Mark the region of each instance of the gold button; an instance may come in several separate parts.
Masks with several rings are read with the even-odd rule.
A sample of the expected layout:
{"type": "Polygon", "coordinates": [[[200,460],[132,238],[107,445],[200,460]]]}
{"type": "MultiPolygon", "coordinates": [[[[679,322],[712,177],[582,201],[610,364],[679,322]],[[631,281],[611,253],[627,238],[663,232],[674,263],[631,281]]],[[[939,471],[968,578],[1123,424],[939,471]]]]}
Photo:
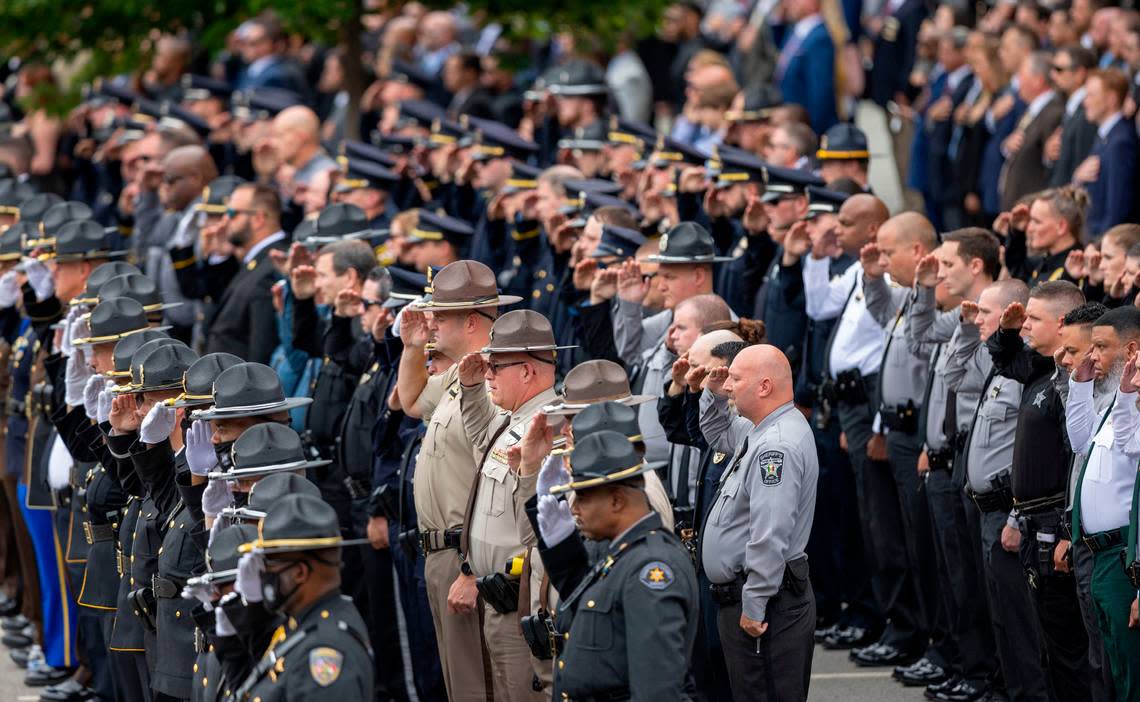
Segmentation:
{"type": "Polygon", "coordinates": [[[169,523],[169,527],[174,527],[175,523],[173,519],[171,519],[169,523]]]}
{"type": "Polygon", "coordinates": [[[551,283],[547,283],[546,288],[547,292],[553,292],[555,288],[555,286],[551,283]]]}
{"type": "Polygon", "coordinates": [[[208,679],[204,677],[203,676],[202,682],[202,686],[205,687],[208,685],[208,679]]]}
{"type": "Polygon", "coordinates": [[[177,618],[181,616],[180,613],[180,611],[176,611],[175,615],[176,617],[177,618]]]}
{"type": "Polygon", "coordinates": [[[158,555],[161,555],[163,552],[163,547],[160,547],[158,551],[158,555]]]}
{"type": "Polygon", "coordinates": [[[214,645],[212,644],[210,644],[208,648],[209,653],[213,653],[214,651],[214,645]]]}
{"type": "Polygon", "coordinates": [[[194,663],[193,668],[193,672],[196,673],[197,673],[199,669],[199,665],[196,663],[194,663]]]}
{"type": "Polygon", "coordinates": [[[564,661],[560,660],[559,662],[558,660],[558,666],[560,670],[564,669],[565,665],[564,661]]]}
{"type": "Polygon", "coordinates": [[[532,291],[532,297],[535,299],[539,299],[541,296],[541,291],[536,289],[532,291]]]}
{"type": "Polygon", "coordinates": [[[568,693],[564,692],[562,692],[561,695],[563,700],[568,700],[569,698],[568,693]]]}
{"type": "Polygon", "coordinates": [[[564,633],[564,640],[569,640],[570,636],[568,632],[564,633]]]}
{"type": "Polygon", "coordinates": [[[593,600],[589,600],[587,603],[587,607],[592,608],[595,606],[595,601],[593,600]]]}
{"type": "Polygon", "coordinates": [[[539,270],[536,275],[539,279],[543,279],[547,276],[547,272],[544,270],[539,270]]]}
{"type": "Polygon", "coordinates": [[[329,618],[330,614],[327,610],[322,610],[320,614],[321,618],[325,619],[329,618]]]}

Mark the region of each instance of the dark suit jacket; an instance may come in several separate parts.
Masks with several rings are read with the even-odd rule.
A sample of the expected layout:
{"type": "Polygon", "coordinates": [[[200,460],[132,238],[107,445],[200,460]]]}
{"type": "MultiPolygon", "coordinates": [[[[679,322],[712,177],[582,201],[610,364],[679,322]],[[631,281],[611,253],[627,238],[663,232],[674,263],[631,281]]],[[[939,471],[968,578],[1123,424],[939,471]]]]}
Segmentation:
{"type": "Polygon", "coordinates": [[[1096,181],[1086,184],[1091,201],[1087,222],[1089,233],[1095,236],[1120,223],[1129,221],[1135,209],[1134,204],[1136,193],[1136,172],[1138,142],[1133,121],[1123,117],[1112,128],[1105,139],[1097,138],[1090,153],[1100,158],[1099,174],[1096,181]]]}
{"type": "MultiPolygon", "coordinates": [[[[819,135],[838,122],[835,82],[835,48],[826,27],[821,23],[814,28],[788,59],[779,85],[786,104],[799,104],[806,109],[810,117],[812,127],[819,135]]],[[[793,40],[791,25],[786,32],[784,51],[788,48],[787,43],[793,40]]]]}
{"type": "Polygon", "coordinates": [[[286,239],[266,247],[232,279],[217,303],[216,312],[209,326],[207,352],[227,352],[237,355],[246,361],[267,364],[278,343],[276,313],[272,304],[271,287],[278,279],[278,274],[269,259],[269,251],[273,249],[286,250],[290,242],[286,239]]]}
{"type": "Polygon", "coordinates": [[[307,101],[310,97],[308,85],[299,67],[291,61],[277,56],[273,62],[256,75],[249,75],[248,67],[242,71],[237,84],[238,89],[273,88],[288,90],[300,96],[307,101]]]}
{"type": "MultiPolygon", "coordinates": [[[[955,124],[952,115],[945,120],[941,121],[926,120],[924,124],[928,146],[927,175],[927,191],[941,204],[959,204],[964,196],[966,184],[961,181],[961,177],[950,153],[950,146],[954,134],[955,124]]],[[[961,80],[953,92],[949,93],[954,109],[964,102],[974,83],[972,73],[961,80]]]]}
{"type": "Polygon", "coordinates": [[[884,108],[899,92],[906,93],[911,89],[909,78],[914,62],[918,34],[920,26],[927,13],[924,0],[906,0],[886,21],[886,26],[874,40],[873,65],[868,75],[867,96],[884,108]]]}
{"type": "Polygon", "coordinates": [[[448,116],[452,119],[458,119],[459,115],[465,115],[486,119],[493,119],[495,115],[493,108],[493,95],[483,87],[477,87],[460,102],[454,96],[448,107],[448,116]]]}
{"type": "Polygon", "coordinates": [[[1083,105],[1079,105],[1071,116],[1063,118],[1061,151],[1057,161],[1053,166],[1050,186],[1057,187],[1068,185],[1071,181],[1074,170],[1088,156],[1097,137],[1097,126],[1086,119],[1083,105]]]}
{"type": "Polygon", "coordinates": [[[1024,131],[1025,138],[1022,147],[1006,161],[1004,186],[1001,193],[1002,210],[1010,210],[1022,196],[1047,188],[1049,181],[1050,173],[1044,164],[1044,148],[1045,142],[1059,125],[1064,113],[1064,105],[1059,97],[1055,97],[1026,125],[1019,125],[1024,131]]]}

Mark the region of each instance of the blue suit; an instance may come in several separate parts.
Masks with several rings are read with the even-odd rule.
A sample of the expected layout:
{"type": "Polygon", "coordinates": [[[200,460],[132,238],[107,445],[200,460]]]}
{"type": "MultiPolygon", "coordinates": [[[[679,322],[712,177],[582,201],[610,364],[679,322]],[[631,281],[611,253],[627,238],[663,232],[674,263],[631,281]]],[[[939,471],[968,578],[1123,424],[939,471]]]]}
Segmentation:
{"type": "Polygon", "coordinates": [[[802,105],[810,116],[812,129],[820,135],[839,121],[837,112],[835,88],[835,48],[826,28],[822,23],[812,29],[804,40],[794,47],[788,46],[796,41],[789,26],[785,35],[782,52],[792,51],[791,55],[786,57],[782,54],[777,69],[777,75],[785,103],[802,105]],[[780,65],[785,66],[781,76],[779,69],[780,65]]]}
{"type": "MultiPolygon", "coordinates": [[[[1014,105],[1006,115],[996,122],[983,152],[977,187],[981,195],[983,209],[988,218],[995,217],[1001,210],[1001,201],[999,187],[999,176],[1005,160],[1000,150],[1001,142],[1011,134],[1027,108],[1027,106],[1020,98],[1016,98],[1014,105]]],[[[1012,89],[1008,87],[995,97],[995,102],[1012,89]]]]}
{"type": "Polygon", "coordinates": [[[248,67],[242,70],[239,76],[235,87],[240,90],[260,88],[276,88],[290,91],[307,100],[309,96],[308,86],[299,68],[289,60],[279,57],[272,57],[272,62],[256,74],[251,75],[248,67]]]}
{"type": "Polygon", "coordinates": [[[1137,162],[1137,137],[1132,121],[1127,118],[1121,118],[1103,139],[1098,135],[1089,154],[1100,158],[1100,166],[1097,180],[1085,185],[1091,200],[1087,222],[1089,234],[1098,235],[1115,225],[1130,220],[1133,212],[1136,193],[1135,171],[1137,162]]]}

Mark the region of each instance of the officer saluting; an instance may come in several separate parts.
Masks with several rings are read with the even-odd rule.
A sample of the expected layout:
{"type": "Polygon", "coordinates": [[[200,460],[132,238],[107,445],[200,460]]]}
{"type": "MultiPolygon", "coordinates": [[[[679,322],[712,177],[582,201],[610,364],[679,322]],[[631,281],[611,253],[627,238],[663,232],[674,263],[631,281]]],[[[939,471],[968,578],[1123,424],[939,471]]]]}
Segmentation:
{"type": "Polygon", "coordinates": [[[815,608],[805,551],[813,520],[819,466],[813,434],[804,416],[794,407],[791,366],[781,351],[767,344],[742,349],[730,367],[712,370],[701,403],[701,429],[711,449],[733,453],[737,457],[722,476],[718,493],[701,533],[700,552],[703,566],[712,584],[713,596],[720,606],[718,626],[734,697],[738,699],[807,699],[814,642],[815,608]],[[731,416],[726,405],[731,395],[741,416],[731,416]]]}

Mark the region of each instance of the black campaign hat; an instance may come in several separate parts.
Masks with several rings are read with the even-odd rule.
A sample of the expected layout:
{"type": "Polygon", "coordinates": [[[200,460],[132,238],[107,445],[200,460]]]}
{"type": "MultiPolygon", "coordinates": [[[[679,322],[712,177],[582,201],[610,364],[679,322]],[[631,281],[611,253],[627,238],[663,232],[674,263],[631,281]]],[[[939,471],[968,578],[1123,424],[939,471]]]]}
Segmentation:
{"type": "Polygon", "coordinates": [[[638,411],[632,407],[615,401],[607,401],[589,405],[576,415],[572,421],[572,429],[576,439],[583,438],[601,431],[614,431],[622,434],[630,441],[642,441],[643,438],[638,420],[638,411]]]}
{"type": "Polygon", "coordinates": [[[113,370],[105,373],[106,377],[120,379],[128,379],[132,378],[131,369],[131,363],[134,356],[142,346],[151,342],[162,341],[169,343],[182,343],[170,337],[165,331],[154,329],[147,329],[137,333],[129,335],[116,343],[113,352],[113,370]]]}
{"type": "MultiPolygon", "coordinates": [[[[128,297],[119,297],[100,302],[87,317],[90,327],[90,337],[71,340],[73,345],[80,346],[114,342],[149,328],[146,312],[141,303],[128,297]]],[[[168,325],[158,329],[169,329],[168,325]]]]}
{"type": "Polygon", "coordinates": [[[808,210],[804,217],[806,219],[811,219],[822,214],[836,214],[845,200],[851,196],[847,193],[814,186],[808,186],[806,191],[808,200],[808,210]]]}
{"type": "Polygon", "coordinates": [[[205,405],[213,402],[213,386],[218,377],[227,369],[243,362],[241,358],[232,354],[221,352],[215,352],[203,356],[194,362],[187,370],[183,378],[182,388],[183,392],[177,397],[166,401],[168,405],[174,407],[189,407],[205,405]]]}
{"type": "Polygon", "coordinates": [[[102,285],[112,278],[133,273],[139,274],[143,273],[136,266],[124,261],[109,261],[95,268],[88,277],[85,289],[80,296],[72,300],[71,305],[94,305],[100,303],[99,294],[102,285]]]}
{"type": "Polygon", "coordinates": [[[661,236],[659,253],[648,257],[647,261],[664,264],[717,263],[731,261],[731,257],[716,256],[715,244],[710,233],[702,226],[694,222],[681,222],[661,236]]]}
{"type": "Polygon", "coordinates": [[[249,479],[286,471],[299,471],[328,465],[332,461],[326,460],[311,461],[307,459],[300,435],[290,427],[273,422],[266,422],[249,427],[238,438],[231,447],[232,468],[227,471],[216,471],[209,473],[212,479],[249,479]]]}
{"type": "Polygon", "coordinates": [[[605,95],[609,90],[603,70],[594,62],[578,59],[557,68],[548,77],[547,90],[553,95],[571,97],[576,96],[605,95]]]}
{"type": "Polygon", "coordinates": [[[339,193],[368,188],[385,191],[389,191],[400,183],[401,179],[399,174],[375,161],[347,157],[342,165],[342,177],[338,179],[334,191],[339,193]]]}
{"type": "Polygon", "coordinates": [[[0,261],[12,261],[22,259],[23,251],[23,229],[14,225],[0,233],[0,261]]]}
{"type": "Polygon", "coordinates": [[[626,480],[655,469],[663,464],[653,464],[645,462],[635,448],[632,441],[624,434],[617,431],[601,430],[580,438],[576,434],[572,455],[572,477],[569,483],[551,487],[551,495],[593,488],[626,480]]]}
{"type": "Polygon", "coordinates": [[[159,312],[180,305],[180,302],[170,303],[164,303],[157,283],[150,278],[140,273],[131,272],[108,280],[99,288],[99,299],[104,300],[121,297],[128,297],[140,302],[148,313],[159,312]]]}
{"type": "Polygon", "coordinates": [[[293,494],[286,496],[276,503],[258,525],[258,538],[254,541],[243,545],[239,550],[243,552],[256,552],[268,555],[279,553],[310,551],[366,543],[366,539],[345,540],[341,535],[337,511],[322,499],[306,494],[293,494]]]}
{"type": "Polygon", "coordinates": [[[773,202],[785,197],[801,195],[805,194],[809,185],[818,187],[824,185],[824,181],[808,171],[770,166],[765,169],[765,192],[761,198],[761,202],[773,202]]]}
{"type": "Polygon", "coordinates": [[[639,247],[647,241],[646,237],[640,232],[634,229],[607,224],[603,224],[601,237],[598,245],[588,256],[592,258],[608,258],[615,257],[624,259],[633,257],[639,247]]]}
{"type": "Polygon", "coordinates": [[[214,179],[204,188],[198,203],[193,207],[197,211],[217,215],[226,214],[229,199],[235,189],[248,182],[237,176],[225,175],[214,179]]]}
{"type": "Polygon", "coordinates": [[[830,128],[820,139],[819,148],[816,155],[818,160],[851,160],[870,159],[870,154],[866,134],[853,124],[841,122],[830,128]]]}
{"type": "Polygon", "coordinates": [[[269,510],[280,500],[290,494],[307,494],[318,498],[322,497],[316,484],[291,470],[284,472],[277,472],[266,475],[250,488],[247,506],[223,508],[222,514],[227,517],[255,521],[264,518],[269,510]]]}
{"type": "Polygon", "coordinates": [[[467,222],[449,215],[422,210],[415,228],[409,233],[407,238],[410,243],[445,240],[461,245],[474,234],[474,230],[467,222]]]}
{"type": "Polygon", "coordinates": [[[606,124],[600,120],[596,120],[590,124],[576,128],[567,136],[559,140],[557,145],[559,149],[575,149],[593,151],[599,151],[607,144],[609,131],[606,124]]]}
{"type": "Polygon", "coordinates": [[[326,207],[313,222],[313,232],[303,237],[295,232],[294,237],[306,245],[322,245],[346,239],[366,239],[374,235],[367,217],[362,209],[354,205],[346,203],[338,203],[326,207]]]}
{"type": "Polygon", "coordinates": [[[93,220],[70,221],[62,225],[54,237],[44,240],[52,245],[53,252],[44,256],[59,261],[75,261],[111,258],[125,256],[127,252],[123,250],[113,250],[113,239],[119,234],[115,228],[107,228],[93,220]]]}
{"type": "Polygon", "coordinates": [[[187,580],[187,586],[230,583],[236,580],[238,565],[241,554],[239,550],[240,546],[257,538],[257,530],[255,524],[229,524],[211,537],[205,556],[205,562],[209,572],[187,580]]]}
{"type": "Polygon", "coordinates": [[[224,419],[265,415],[288,411],[312,403],[312,397],[285,397],[278,374],[270,367],[261,363],[244,362],[226,369],[215,380],[213,388],[213,408],[193,412],[193,419],[224,419]]]}
{"type": "Polygon", "coordinates": [[[46,213],[51,207],[64,201],[61,197],[52,193],[41,193],[32,196],[21,203],[19,209],[19,217],[20,221],[31,222],[36,224],[40,223],[46,213]]]}
{"type": "Polygon", "coordinates": [[[198,354],[183,343],[176,341],[172,343],[166,339],[157,339],[143,344],[135,353],[131,361],[131,383],[113,388],[116,393],[136,394],[181,389],[184,373],[198,358],[198,354]]]}

